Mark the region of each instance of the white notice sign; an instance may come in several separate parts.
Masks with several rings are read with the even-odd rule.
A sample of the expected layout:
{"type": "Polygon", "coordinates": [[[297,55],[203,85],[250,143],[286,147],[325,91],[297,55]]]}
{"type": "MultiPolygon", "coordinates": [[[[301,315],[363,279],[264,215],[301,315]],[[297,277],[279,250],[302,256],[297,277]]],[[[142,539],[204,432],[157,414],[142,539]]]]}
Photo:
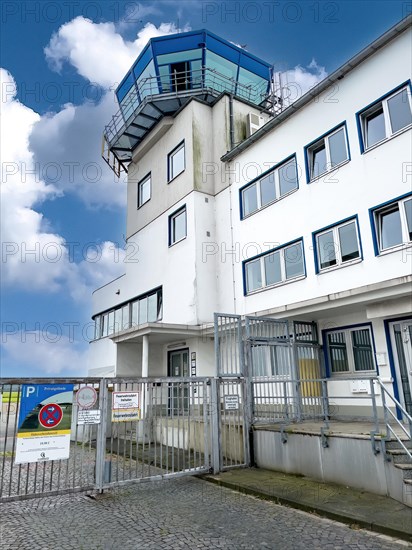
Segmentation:
{"type": "Polygon", "coordinates": [[[99,410],[82,409],[78,411],[77,424],[80,425],[84,425],[99,424],[100,422],[100,417],[101,411],[99,410]]]}
{"type": "Polygon", "coordinates": [[[238,410],[239,408],[239,395],[235,394],[237,395],[225,395],[224,398],[224,406],[225,410],[238,410]]]}
{"type": "Polygon", "coordinates": [[[138,392],[113,392],[112,399],[112,422],[120,422],[135,421],[140,419],[139,398],[138,392]]]}

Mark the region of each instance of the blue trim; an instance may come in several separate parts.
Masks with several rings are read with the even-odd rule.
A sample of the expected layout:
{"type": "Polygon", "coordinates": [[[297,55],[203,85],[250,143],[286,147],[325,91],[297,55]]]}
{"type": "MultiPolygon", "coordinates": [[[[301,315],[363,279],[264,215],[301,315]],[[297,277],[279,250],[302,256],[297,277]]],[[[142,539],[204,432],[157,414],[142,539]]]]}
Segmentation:
{"type": "MultiPolygon", "coordinates": [[[[389,364],[392,378],[393,378],[393,388],[394,396],[400,403],[400,395],[395,364],[392,344],[389,324],[397,321],[401,322],[407,320],[412,320],[412,316],[410,315],[406,317],[392,318],[384,320],[384,326],[387,345],[388,353],[389,364]]],[[[397,416],[400,421],[402,417],[401,412],[397,406],[397,416]]]]}
{"type": "Polygon", "coordinates": [[[378,210],[395,203],[404,199],[408,197],[412,197],[412,191],[402,195],[370,208],[369,209],[369,215],[371,226],[373,244],[374,248],[375,256],[379,256],[380,254],[379,243],[378,238],[375,221],[375,212],[378,210]]]}
{"type": "MultiPolygon", "coordinates": [[[[409,79],[404,82],[391,90],[361,109],[355,113],[356,120],[361,154],[362,154],[369,149],[365,148],[363,132],[362,127],[362,116],[365,112],[402,88],[406,86],[409,86],[412,95],[412,87],[411,80],[409,79]]],[[[391,136],[386,136],[387,138],[391,136]]]]}
{"type": "Polygon", "coordinates": [[[184,211],[186,212],[185,227],[185,237],[187,237],[187,213],[186,202],[185,204],[181,206],[176,210],[169,215],[168,218],[168,246],[170,247],[177,243],[177,242],[181,242],[179,241],[172,242],[172,219],[182,212],[184,211]]]}
{"type": "MultiPolygon", "coordinates": [[[[374,333],[373,328],[373,324],[370,322],[363,322],[365,323],[360,323],[342,326],[331,329],[324,329],[321,331],[322,335],[322,345],[324,354],[325,366],[325,373],[327,378],[332,378],[335,373],[332,373],[329,362],[329,358],[326,334],[333,332],[342,331],[354,328],[362,327],[366,326],[370,328],[371,335],[372,339],[373,358],[377,375],[379,375],[379,369],[376,360],[376,350],[374,333]]],[[[363,371],[354,371],[346,371],[341,374],[344,375],[348,375],[352,374],[361,375],[363,371]]]]}
{"type": "MultiPolygon", "coordinates": [[[[310,179],[310,174],[308,154],[308,149],[325,138],[326,137],[342,127],[344,127],[345,131],[346,143],[348,155],[347,161],[350,161],[351,159],[348,135],[347,128],[346,119],[312,141],[304,147],[305,168],[307,184],[310,184],[313,180],[310,179]]],[[[339,167],[339,165],[323,172],[325,175],[335,169],[339,167]]],[[[320,177],[324,174],[322,174],[318,177],[320,177]]],[[[313,179],[319,179],[318,178],[313,179]]]]}
{"type": "MultiPolygon", "coordinates": [[[[312,232],[312,240],[314,255],[315,271],[317,275],[322,271],[319,266],[318,252],[317,241],[316,236],[321,233],[328,230],[336,227],[352,220],[356,221],[356,226],[359,243],[359,248],[360,258],[363,262],[363,250],[360,231],[358,214],[355,214],[346,218],[312,232]]],[[[335,267],[340,267],[341,265],[345,265],[346,261],[345,263],[341,264],[335,267]]]]}
{"type": "MultiPolygon", "coordinates": [[[[277,251],[287,248],[287,247],[298,243],[302,244],[303,270],[304,272],[302,276],[307,278],[305,255],[304,241],[303,236],[298,238],[281,245],[274,248],[242,261],[242,268],[243,282],[244,296],[248,296],[251,295],[247,293],[246,276],[246,264],[253,261],[277,251]]],[[[276,288],[276,286],[269,285],[258,290],[271,290],[272,288],[276,288]]],[[[286,279],[277,284],[286,283],[294,279],[286,279]]]]}
{"type": "Polygon", "coordinates": [[[259,181],[272,172],[279,169],[283,165],[287,163],[293,159],[295,160],[296,168],[297,185],[296,190],[300,189],[299,188],[299,177],[297,159],[296,153],[293,153],[278,163],[274,165],[257,177],[253,179],[239,189],[240,215],[240,219],[242,220],[252,215],[257,213],[263,209],[277,202],[285,197],[286,195],[280,196],[273,201],[251,213],[244,217],[244,213],[242,197],[242,193],[246,188],[250,187],[259,181]]]}

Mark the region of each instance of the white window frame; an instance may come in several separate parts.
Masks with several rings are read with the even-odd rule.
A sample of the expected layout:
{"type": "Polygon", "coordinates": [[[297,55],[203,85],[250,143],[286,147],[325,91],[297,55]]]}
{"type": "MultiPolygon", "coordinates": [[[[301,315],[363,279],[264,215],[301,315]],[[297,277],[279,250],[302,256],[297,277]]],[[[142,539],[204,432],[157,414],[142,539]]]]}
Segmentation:
{"type": "Polygon", "coordinates": [[[299,240],[277,249],[271,251],[257,258],[251,258],[245,262],[244,272],[246,296],[268,289],[273,288],[302,279],[306,277],[304,256],[303,241],[299,240]],[[303,273],[294,277],[286,278],[286,267],[285,254],[288,249],[300,243],[302,256],[303,273]],[[266,283],[265,260],[269,255],[280,253],[280,259],[281,279],[279,282],[268,285],[266,283]],[[248,277],[247,264],[259,261],[262,284],[260,288],[249,290],[248,287],[248,277]]]}
{"type": "Polygon", "coordinates": [[[307,162],[309,178],[309,182],[315,181],[330,172],[338,168],[350,160],[346,125],[343,124],[309,145],[306,149],[307,162]],[[346,158],[338,164],[332,166],[331,159],[329,141],[331,137],[339,132],[343,130],[346,153],[346,158]],[[326,160],[325,170],[315,176],[313,173],[313,166],[314,150],[318,148],[322,143],[325,146],[326,160]]]}
{"type": "Polygon", "coordinates": [[[395,132],[392,132],[392,127],[389,114],[388,101],[395,96],[405,90],[409,103],[410,108],[412,113],[412,102],[410,88],[408,84],[406,84],[389,95],[378,101],[363,111],[359,114],[362,133],[363,148],[365,152],[396,136],[412,127],[412,123],[395,132]],[[373,114],[382,107],[383,111],[385,130],[385,137],[379,141],[369,146],[368,147],[367,130],[367,120],[369,116],[373,114]]]}
{"type": "Polygon", "coordinates": [[[350,219],[315,233],[316,243],[316,252],[318,272],[321,273],[357,263],[362,262],[362,254],[360,238],[359,227],[357,218],[352,218],[350,219]],[[339,229],[355,222],[356,234],[359,256],[351,260],[343,261],[342,258],[341,246],[339,236],[339,229]],[[321,263],[319,237],[331,231],[333,232],[333,240],[336,263],[335,265],[322,268],[321,263]]]}
{"type": "Polygon", "coordinates": [[[349,375],[361,378],[377,372],[372,329],[369,325],[357,325],[357,326],[327,331],[325,334],[325,339],[326,353],[327,351],[330,374],[333,377],[347,376],[349,375]],[[372,359],[374,364],[374,369],[370,370],[356,370],[353,346],[352,333],[360,330],[364,330],[368,329],[371,346],[372,359]],[[345,333],[345,338],[346,350],[349,370],[334,372],[332,368],[332,363],[329,345],[328,336],[333,333],[345,333]],[[350,344],[348,347],[348,341],[350,344]]]}
{"type": "Polygon", "coordinates": [[[170,247],[182,241],[187,238],[187,212],[186,205],[179,209],[169,216],[169,247],[170,247]],[[175,219],[179,216],[183,214],[184,212],[185,218],[185,232],[184,236],[179,239],[175,240],[174,237],[174,230],[173,223],[175,219]]]}
{"type": "Polygon", "coordinates": [[[404,205],[406,201],[412,200],[412,194],[402,199],[396,200],[381,207],[374,210],[374,227],[378,250],[378,254],[381,255],[401,248],[412,243],[412,242],[409,238],[409,233],[406,212],[406,210],[404,205]],[[380,219],[382,214],[393,208],[396,204],[398,207],[400,218],[402,234],[402,242],[387,248],[382,248],[381,243],[381,224],[380,219]]]}
{"type": "Polygon", "coordinates": [[[296,156],[293,156],[260,176],[257,180],[248,184],[241,190],[242,212],[242,220],[269,206],[298,190],[299,186],[299,180],[296,156]],[[279,172],[283,167],[292,162],[292,160],[295,164],[296,172],[296,187],[281,196],[280,192],[280,187],[279,172]],[[276,198],[262,206],[261,195],[261,181],[274,172],[274,179],[276,198]],[[255,187],[255,191],[257,195],[257,209],[245,215],[244,206],[244,193],[253,187],[255,187]]]}
{"type": "Polygon", "coordinates": [[[186,165],[185,141],[182,141],[177,147],[168,154],[168,182],[170,182],[178,176],[185,171],[186,165]],[[183,167],[181,171],[177,173],[173,173],[173,158],[178,152],[182,150],[183,148],[183,156],[184,158],[183,167]]]}
{"type": "Polygon", "coordinates": [[[151,199],[151,193],[152,189],[151,182],[151,174],[148,174],[146,177],[141,180],[138,184],[138,198],[137,203],[138,201],[138,208],[140,208],[145,204],[151,199]],[[148,182],[149,182],[149,196],[143,203],[141,199],[142,195],[141,191],[142,187],[148,182]]]}

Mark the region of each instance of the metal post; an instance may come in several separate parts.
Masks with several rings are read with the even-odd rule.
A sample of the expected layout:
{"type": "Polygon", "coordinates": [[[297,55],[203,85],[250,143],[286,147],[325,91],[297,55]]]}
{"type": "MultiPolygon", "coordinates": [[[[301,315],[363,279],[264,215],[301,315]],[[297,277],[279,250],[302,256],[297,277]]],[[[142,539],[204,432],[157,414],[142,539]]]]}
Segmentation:
{"type": "Polygon", "coordinates": [[[100,493],[103,492],[106,448],[107,417],[108,408],[107,387],[106,379],[101,379],[99,385],[99,407],[101,416],[97,431],[96,448],[95,486],[100,493]]]}
{"type": "Polygon", "coordinates": [[[210,412],[211,432],[211,467],[214,474],[219,474],[221,463],[220,454],[221,444],[220,439],[221,439],[219,418],[220,416],[219,411],[220,405],[218,381],[218,378],[211,378],[210,412]]]}
{"type": "Polygon", "coordinates": [[[329,416],[328,403],[327,388],[327,384],[326,380],[322,380],[322,399],[323,409],[325,428],[328,429],[329,427],[329,416]]]}
{"type": "Polygon", "coordinates": [[[374,387],[374,379],[370,379],[370,387],[372,403],[374,420],[375,426],[375,431],[377,435],[379,432],[379,421],[377,409],[376,398],[374,387]]]}
{"type": "Polygon", "coordinates": [[[386,439],[388,440],[390,439],[390,435],[388,413],[387,409],[385,393],[385,390],[382,386],[381,396],[382,394],[382,401],[384,416],[384,420],[386,428],[386,439]]]}

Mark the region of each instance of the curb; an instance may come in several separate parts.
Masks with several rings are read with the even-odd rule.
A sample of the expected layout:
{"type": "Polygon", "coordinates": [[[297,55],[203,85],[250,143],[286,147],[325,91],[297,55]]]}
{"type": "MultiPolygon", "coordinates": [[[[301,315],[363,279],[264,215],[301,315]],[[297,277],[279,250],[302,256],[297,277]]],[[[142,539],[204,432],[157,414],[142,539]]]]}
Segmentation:
{"type": "Polygon", "coordinates": [[[403,531],[384,525],[367,521],[351,515],[332,511],[321,506],[311,505],[295,500],[281,496],[269,494],[231,482],[224,481],[209,475],[198,476],[211,483],[248,495],[256,497],[263,500],[269,500],[277,504],[300,510],[336,521],[351,526],[355,525],[370,531],[400,539],[408,542],[412,542],[412,532],[403,531]]]}

